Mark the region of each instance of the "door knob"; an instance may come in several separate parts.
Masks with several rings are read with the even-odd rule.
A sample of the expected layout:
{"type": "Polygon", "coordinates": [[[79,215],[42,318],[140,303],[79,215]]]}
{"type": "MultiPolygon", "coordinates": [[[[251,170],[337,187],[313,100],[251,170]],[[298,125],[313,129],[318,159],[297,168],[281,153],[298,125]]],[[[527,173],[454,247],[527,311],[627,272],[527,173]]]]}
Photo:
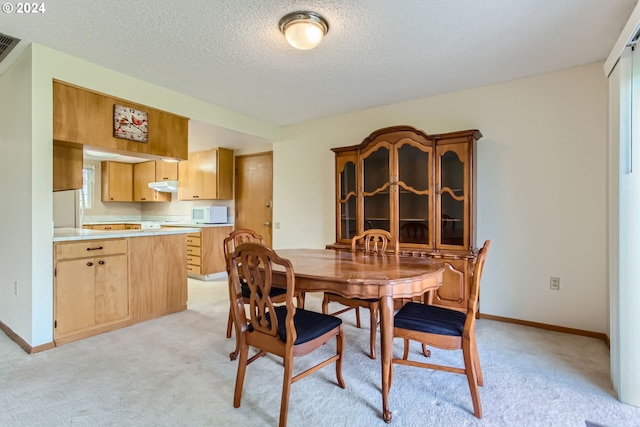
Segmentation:
{"type": "Polygon", "coordinates": [[[263,225],[267,227],[270,227],[271,223],[269,221],[265,221],[263,225]]]}
{"type": "Polygon", "coordinates": [[[272,207],[271,206],[270,202],[267,202],[265,206],[268,208],[272,207]]]}

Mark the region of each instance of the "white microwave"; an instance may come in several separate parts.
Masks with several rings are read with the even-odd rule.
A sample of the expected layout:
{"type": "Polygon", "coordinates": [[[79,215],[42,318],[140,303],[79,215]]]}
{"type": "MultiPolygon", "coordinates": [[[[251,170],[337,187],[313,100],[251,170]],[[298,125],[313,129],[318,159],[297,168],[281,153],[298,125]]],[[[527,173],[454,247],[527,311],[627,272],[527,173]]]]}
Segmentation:
{"type": "Polygon", "coordinates": [[[195,223],[209,224],[222,223],[227,223],[227,206],[193,206],[191,214],[191,221],[195,223]]]}

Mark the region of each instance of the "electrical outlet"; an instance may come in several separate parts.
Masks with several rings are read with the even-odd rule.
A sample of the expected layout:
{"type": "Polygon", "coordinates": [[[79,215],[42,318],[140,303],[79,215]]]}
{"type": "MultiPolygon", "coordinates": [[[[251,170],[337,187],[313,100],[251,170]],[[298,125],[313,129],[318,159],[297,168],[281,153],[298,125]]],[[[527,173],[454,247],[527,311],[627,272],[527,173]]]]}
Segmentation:
{"type": "Polygon", "coordinates": [[[550,277],[550,286],[549,286],[551,290],[559,290],[560,288],[560,278],[558,277],[552,277],[554,276],[550,277]]]}
{"type": "Polygon", "coordinates": [[[17,297],[18,294],[18,285],[16,280],[14,283],[14,292],[17,297]]]}

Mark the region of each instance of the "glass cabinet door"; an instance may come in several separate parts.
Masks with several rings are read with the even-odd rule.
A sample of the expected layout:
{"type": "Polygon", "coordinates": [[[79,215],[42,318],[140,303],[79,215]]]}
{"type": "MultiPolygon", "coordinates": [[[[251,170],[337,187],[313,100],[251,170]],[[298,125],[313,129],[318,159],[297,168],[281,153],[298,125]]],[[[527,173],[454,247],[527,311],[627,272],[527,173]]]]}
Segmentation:
{"type": "Polygon", "coordinates": [[[455,246],[461,249],[468,246],[469,194],[467,171],[467,144],[452,144],[438,147],[438,167],[439,185],[436,190],[438,194],[438,204],[436,208],[436,213],[438,221],[437,246],[455,246]]]}
{"type": "Polygon", "coordinates": [[[356,183],[356,165],[354,160],[348,160],[343,165],[338,177],[339,194],[338,205],[340,222],[339,223],[339,240],[350,241],[352,237],[357,234],[356,223],[356,216],[357,212],[356,207],[357,190],[356,183]]]}
{"type": "Polygon", "coordinates": [[[362,165],[363,191],[362,195],[363,215],[363,229],[365,230],[373,228],[391,231],[390,214],[391,210],[390,205],[390,152],[387,146],[381,146],[363,156],[362,165]]]}
{"type": "Polygon", "coordinates": [[[430,212],[432,212],[431,201],[431,195],[429,189],[430,181],[432,176],[430,158],[432,151],[431,147],[409,143],[405,143],[397,148],[397,172],[398,208],[398,235],[401,243],[410,243],[426,245],[432,242],[431,236],[433,232],[431,228],[430,212]]]}

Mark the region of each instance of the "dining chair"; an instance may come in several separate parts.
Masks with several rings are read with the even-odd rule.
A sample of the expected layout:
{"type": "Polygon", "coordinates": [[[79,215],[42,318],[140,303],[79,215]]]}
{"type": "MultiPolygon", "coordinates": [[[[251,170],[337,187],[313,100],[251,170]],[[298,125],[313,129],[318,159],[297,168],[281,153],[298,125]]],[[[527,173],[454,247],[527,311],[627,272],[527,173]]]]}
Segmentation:
{"type": "Polygon", "coordinates": [[[284,372],[279,423],[281,427],[286,425],[291,384],[328,365],[335,362],[337,382],[341,388],[346,388],[342,375],[342,364],[344,349],[344,337],[342,320],[333,316],[297,308],[293,302],[295,291],[295,275],[293,267],[289,260],[279,257],[275,251],[260,243],[245,243],[237,246],[234,252],[229,255],[230,271],[229,291],[239,346],[239,356],[234,396],[234,407],[238,408],[241,403],[242,391],[247,365],[269,353],[283,357],[284,372]],[[332,337],[336,337],[336,352],[326,359],[294,376],[294,357],[308,354],[326,344],[332,337]],[[271,297],[274,281],[279,279],[278,286],[286,285],[285,305],[275,306],[271,297]],[[248,319],[245,309],[245,298],[241,287],[244,280],[250,291],[248,319]],[[249,347],[258,348],[258,353],[249,359],[248,355],[249,347]],[[274,269],[283,272],[275,276],[274,269]]]}
{"type": "MultiPolygon", "coordinates": [[[[226,269],[230,281],[230,266],[228,260],[228,256],[234,251],[236,247],[243,243],[256,242],[264,244],[263,236],[250,229],[238,229],[233,231],[225,238],[223,243],[224,247],[224,253],[226,264],[226,269]]],[[[271,298],[274,303],[284,303],[286,296],[286,290],[281,288],[274,287],[271,291],[271,298]]],[[[230,305],[227,328],[226,337],[231,339],[231,334],[234,323],[232,312],[232,308],[230,305]]],[[[243,292],[245,304],[249,304],[249,297],[250,295],[249,288],[245,282],[241,282],[242,292],[243,292]]],[[[304,308],[304,292],[298,292],[296,296],[297,297],[298,307],[304,308]]],[[[238,346],[236,341],[236,347],[234,351],[229,354],[230,360],[235,360],[237,356],[238,346]]]]}
{"type": "Polygon", "coordinates": [[[469,300],[466,313],[437,306],[413,302],[409,302],[400,309],[394,317],[394,338],[404,338],[404,351],[402,359],[392,358],[391,376],[393,376],[393,364],[399,364],[444,371],[466,375],[473,403],[474,415],[478,418],[482,418],[482,411],[478,387],[483,385],[483,378],[477,349],[475,329],[480,282],[485,260],[491,243],[488,239],[478,253],[472,276],[469,300]],[[433,364],[408,359],[409,353],[409,344],[411,340],[422,343],[424,352],[424,344],[446,350],[462,350],[464,368],[433,364]]]}
{"type": "MultiPolygon", "coordinates": [[[[337,302],[347,307],[330,314],[335,316],[354,309],[356,314],[356,327],[361,328],[359,308],[367,308],[370,312],[370,358],[375,360],[376,356],[375,349],[378,318],[379,300],[375,299],[347,298],[334,293],[325,292],[323,297],[322,310],[325,315],[329,313],[328,305],[332,302],[337,302]]],[[[397,255],[399,248],[399,243],[397,239],[394,239],[388,231],[380,229],[368,229],[361,234],[353,237],[351,243],[351,251],[354,252],[358,249],[358,243],[362,240],[362,246],[365,253],[376,253],[381,254],[385,253],[390,244],[397,255]]]]}

